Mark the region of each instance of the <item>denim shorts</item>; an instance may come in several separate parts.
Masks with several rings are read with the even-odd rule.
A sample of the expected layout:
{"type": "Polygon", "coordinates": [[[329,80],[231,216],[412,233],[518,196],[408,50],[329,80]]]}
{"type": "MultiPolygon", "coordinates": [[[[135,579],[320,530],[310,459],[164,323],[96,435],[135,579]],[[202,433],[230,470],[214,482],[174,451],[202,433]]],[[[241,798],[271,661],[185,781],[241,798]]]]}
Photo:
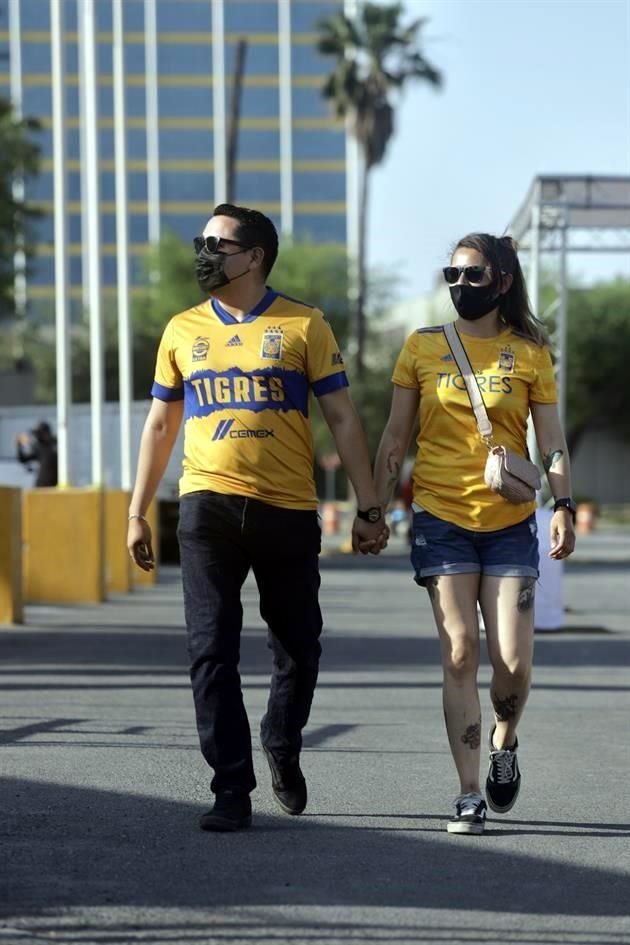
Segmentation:
{"type": "Polygon", "coordinates": [[[492,576],[539,577],[539,555],[536,517],[534,513],[518,524],[494,531],[479,531],[469,530],[441,519],[423,510],[414,513],[413,522],[411,561],[415,571],[415,581],[423,586],[429,576],[465,573],[479,573],[492,576]]]}

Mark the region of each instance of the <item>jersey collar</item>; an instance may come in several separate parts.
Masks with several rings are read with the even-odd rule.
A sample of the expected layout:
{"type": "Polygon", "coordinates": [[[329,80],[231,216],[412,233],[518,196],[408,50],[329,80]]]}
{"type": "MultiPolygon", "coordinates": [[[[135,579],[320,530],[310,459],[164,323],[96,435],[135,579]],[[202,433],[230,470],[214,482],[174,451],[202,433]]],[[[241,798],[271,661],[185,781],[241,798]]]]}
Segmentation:
{"type": "Polygon", "coordinates": [[[219,319],[225,324],[241,324],[251,322],[268,309],[278,295],[272,288],[268,287],[266,293],[255,307],[240,322],[221,306],[220,302],[214,298],[210,299],[212,309],[219,319]]]}

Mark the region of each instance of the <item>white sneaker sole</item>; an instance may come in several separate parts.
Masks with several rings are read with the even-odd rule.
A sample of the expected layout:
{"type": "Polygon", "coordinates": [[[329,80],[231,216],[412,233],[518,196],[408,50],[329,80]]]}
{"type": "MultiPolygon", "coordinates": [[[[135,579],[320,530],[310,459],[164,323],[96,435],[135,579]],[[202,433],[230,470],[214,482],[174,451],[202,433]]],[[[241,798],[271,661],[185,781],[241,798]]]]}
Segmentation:
{"type": "Polygon", "coordinates": [[[447,822],[447,832],[455,834],[466,834],[479,835],[483,833],[485,828],[485,823],[474,823],[462,821],[463,822],[447,822]]]}

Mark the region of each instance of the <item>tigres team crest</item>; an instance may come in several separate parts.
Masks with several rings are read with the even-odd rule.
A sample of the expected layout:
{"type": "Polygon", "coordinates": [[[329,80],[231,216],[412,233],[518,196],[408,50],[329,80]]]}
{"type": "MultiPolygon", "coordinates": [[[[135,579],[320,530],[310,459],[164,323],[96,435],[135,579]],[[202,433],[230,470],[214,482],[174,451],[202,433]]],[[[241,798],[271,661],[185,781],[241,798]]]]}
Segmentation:
{"type": "Polygon", "coordinates": [[[498,364],[498,370],[499,370],[511,373],[514,371],[515,361],[515,356],[510,346],[508,344],[505,349],[500,352],[498,364]]]}
{"type": "Polygon", "coordinates": [[[207,356],[209,348],[209,340],[205,337],[198,336],[195,340],[192,346],[192,358],[193,362],[205,360],[207,356]]]}
{"type": "Polygon", "coordinates": [[[276,360],[282,359],[282,352],[283,332],[281,328],[275,327],[270,327],[263,334],[261,349],[261,358],[276,360]]]}

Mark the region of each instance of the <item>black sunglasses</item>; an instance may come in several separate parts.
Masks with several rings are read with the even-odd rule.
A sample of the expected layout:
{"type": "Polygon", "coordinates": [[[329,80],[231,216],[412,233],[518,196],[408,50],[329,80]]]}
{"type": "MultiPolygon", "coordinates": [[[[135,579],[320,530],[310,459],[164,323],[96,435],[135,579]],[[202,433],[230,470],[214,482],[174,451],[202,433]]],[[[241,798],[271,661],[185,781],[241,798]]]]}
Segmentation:
{"type": "Polygon", "coordinates": [[[450,285],[455,285],[458,281],[462,272],[467,282],[472,285],[479,285],[482,281],[486,272],[490,272],[490,266],[471,265],[467,266],[447,266],[442,269],[445,281],[450,285]]]}
{"type": "Polygon", "coordinates": [[[221,244],[239,246],[245,249],[252,248],[238,241],[214,236],[201,236],[193,238],[193,243],[195,251],[198,255],[204,248],[210,253],[215,253],[220,251],[221,244]]]}

